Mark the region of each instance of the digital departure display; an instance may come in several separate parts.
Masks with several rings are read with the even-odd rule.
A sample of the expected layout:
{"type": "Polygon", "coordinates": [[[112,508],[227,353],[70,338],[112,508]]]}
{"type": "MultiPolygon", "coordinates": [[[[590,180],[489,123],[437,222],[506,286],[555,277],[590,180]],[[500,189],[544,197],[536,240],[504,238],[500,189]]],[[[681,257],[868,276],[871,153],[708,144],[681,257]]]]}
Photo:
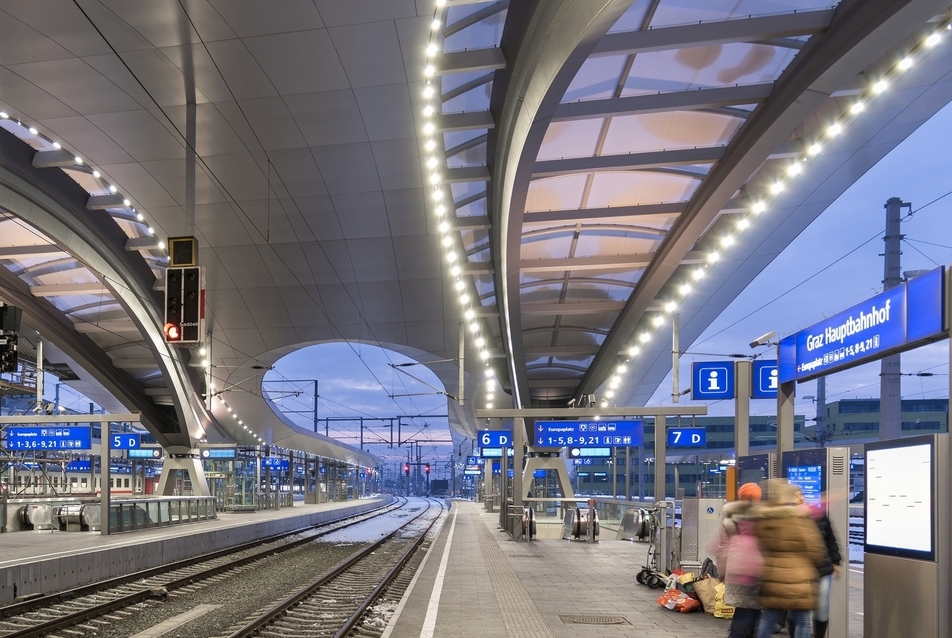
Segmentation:
{"type": "Polygon", "coordinates": [[[810,464],[812,465],[793,466],[787,467],[787,478],[789,482],[800,488],[803,494],[805,502],[811,505],[819,505],[821,501],[823,489],[822,474],[822,465],[818,464],[810,464]]]}
{"type": "Polygon", "coordinates": [[[866,552],[935,561],[934,532],[934,492],[933,437],[916,437],[911,439],[870,444],[866,446],[866,495],[865,512],[866,552]]]}

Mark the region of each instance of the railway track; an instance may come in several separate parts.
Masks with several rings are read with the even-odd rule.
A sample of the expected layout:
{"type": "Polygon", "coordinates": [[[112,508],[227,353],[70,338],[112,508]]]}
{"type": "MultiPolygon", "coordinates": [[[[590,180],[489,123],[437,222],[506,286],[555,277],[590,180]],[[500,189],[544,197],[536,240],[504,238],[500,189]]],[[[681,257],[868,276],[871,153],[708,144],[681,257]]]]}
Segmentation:
{"type": "MultiPolygon", "coordinates": [[[[333,569],[308,583],[292,594],[263,609],[230,630],[223,638],[244,638],[250,636],[275,637],[331,637],[340,638],[350,635],[358,626],[369,608],[400,575],[403,568],[424,540],[444,509],[443,504],[433,505],[392,533],[337,565],[333,569]]],[[[370,631],[371,634],[379,635],[380,631],[370,631]]]]}
{"type": "Polygon", "coordinates": [[[99,626],[122,619],[124,609],[151,600],[165,598],[170,592],[216,578],[227,572],[231,572],[333,533],[390,513],[406,505],[406,498],[367,513],[322,524],[309,530],[297,530],[194,558],[50,595],[35,598],[0,608],[0,638],[26,638],[51,634],[72,627],[88,632],[98,632],[99,626]],[[100,620],[106,615],[112,615],[112,619],[100,620]]]}

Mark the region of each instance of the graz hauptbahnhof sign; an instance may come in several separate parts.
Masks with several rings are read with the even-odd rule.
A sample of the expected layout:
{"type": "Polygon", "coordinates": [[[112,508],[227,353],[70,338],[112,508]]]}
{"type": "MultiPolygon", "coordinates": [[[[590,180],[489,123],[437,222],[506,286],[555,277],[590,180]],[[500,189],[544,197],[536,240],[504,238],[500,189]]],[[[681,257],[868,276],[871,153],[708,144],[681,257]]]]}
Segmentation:
{"type": "Polygon", "coordinates": [[[779,382],[804,381],[918,346],[942,335],[944,328],[944,268],[940,267],[910,280],[780,341],[779,352],[779,382]]]}

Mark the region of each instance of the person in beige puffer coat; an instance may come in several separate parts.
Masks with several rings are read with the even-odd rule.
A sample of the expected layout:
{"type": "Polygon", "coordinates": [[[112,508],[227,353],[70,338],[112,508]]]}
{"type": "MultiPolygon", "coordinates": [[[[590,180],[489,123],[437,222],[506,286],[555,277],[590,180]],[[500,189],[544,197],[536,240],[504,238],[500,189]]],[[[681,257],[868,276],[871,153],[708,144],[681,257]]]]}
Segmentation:
{"type": "Polygon", "coordinates": [[[827,560],[826,548],[816,525],[807,508],[796,505],[799,489],[783,479],[772,479],[767,486],[767,504],[758,511],[758,517],[754,524],[754,530],[764,554],[764,567],[760,593],[760,600],[763,610],[757,634],[758,638],[769,638],[773,632],[774,625],[786,610],[792,629],[792,638],[809,638],[812,630],[812,611],[817,603],[818,570],[827,560]]]}

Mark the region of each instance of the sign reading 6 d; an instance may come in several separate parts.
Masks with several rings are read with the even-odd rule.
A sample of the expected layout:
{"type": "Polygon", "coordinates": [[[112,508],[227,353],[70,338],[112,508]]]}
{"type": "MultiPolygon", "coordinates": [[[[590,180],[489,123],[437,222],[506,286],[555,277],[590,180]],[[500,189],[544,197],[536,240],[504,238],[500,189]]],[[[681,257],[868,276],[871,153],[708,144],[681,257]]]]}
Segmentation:
{"type": "Polygon", "coordinates": [[[512,447],[513,433],[511,430],[480,430],[478,433],[478,439],[480,447],[493,447],[497,448],[512,447]]]}

